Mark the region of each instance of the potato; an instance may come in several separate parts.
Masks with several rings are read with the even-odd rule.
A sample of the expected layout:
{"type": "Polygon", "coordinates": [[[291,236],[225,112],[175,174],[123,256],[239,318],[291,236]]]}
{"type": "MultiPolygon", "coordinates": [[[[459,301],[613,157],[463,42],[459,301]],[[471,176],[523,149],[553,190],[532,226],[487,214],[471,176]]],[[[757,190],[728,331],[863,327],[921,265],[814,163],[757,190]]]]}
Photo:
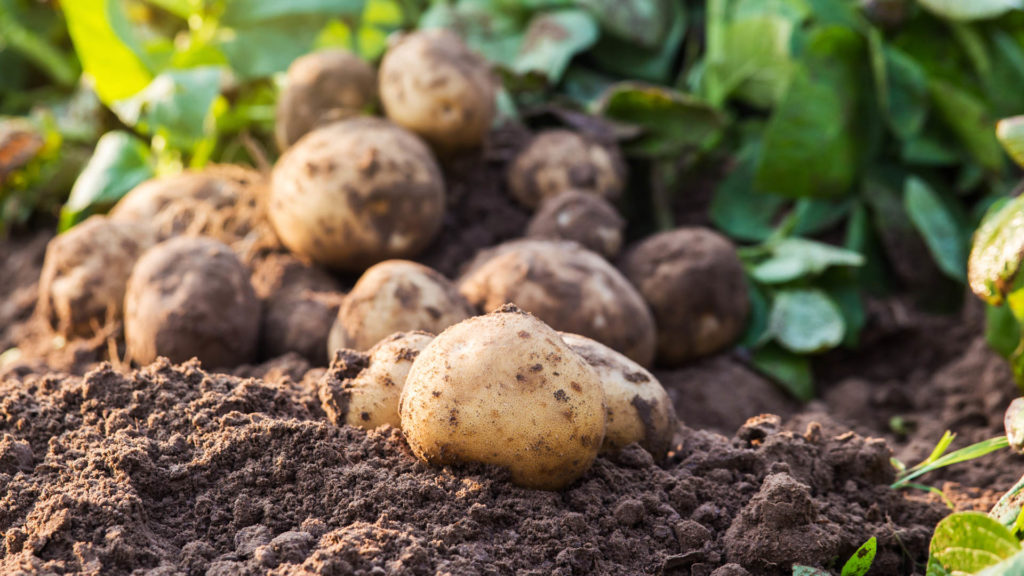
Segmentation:
{"type": "Polygon", "coordinates": [[[357,273],[376,263],[391,258],[412,257],[427,247],[441,227],[445,204],[445,190],[440,170],[429,149],[414,135],[384,120],[369,118],[359,118],[334,123],[311,132],[284,153],[273,170],[270,218],[283,244],[294,253],[330,267],[357,273]]]}
{"type": "Polygon", "coordinates": [[[207,236],[233,245],[244,240],[271,248],[277,245],[277,240],[267,220],[266,207],[266,178],[254,170],[232,165],[215,165],[199,171],[190,170],[176,175],[148,180],[135,187],[114,206],[109,215],[110,219],[142,223],[156,232],[158,239],[163,240],[179,235],[207,236]]]}
{"type": "Polygon", "coordinates": [[[570,190],[590,193],[612,201],[618,198],[625,186],[626,178],[625,165],[617,149],[603,145],[569,130],[554,129],[541,132],[517,156],[508,168],[508,184],[512,196],[526,207],[535,208],[546,198],[551,198],[570,190]]]}
{"type": "Polygon", "coordinates": [[[128,358],[142,364],[150,363],[162,355],[174,362],[183,362],[196,356],[207,368],[227,368],[251,361],[255,354],[260,324],[260,306],[249,280],[247,271],[229,247],[218,241],[206,238],[177,237],[154,246],[139,259],[129,279],[125,299],[125,332],[128,358]]]}
{"type": "Polygon", "coordinates": [[[630,443],[636,442],[660,461],[666,457],[678,425],[674,405],[662,385],[651,373],[628,358],[596,341],[576,334],[559,333],[563,340],[597,372],[603,387],[606,409],[606,432],[601,452],[607,453],[616,452],[630,443]]]}
{"type": "Polygon", "coordinates": [[[536,318],[510,305],[484,316],[478,316],[452,326],[433,340],[419,355],[408,374],[399,404],[402,430],[415,456],[436,466],[475,461],[509,469],[513,483],[530,488],[556,490],[566,487],[589,469],[603,441],[605,430],[604,394],[597,373],[564,342],[555,331],[536,318]]]}
{"type": "Polygon", "coordinates": [[[140,255],[156,242],[150,228],[138,223],[115,221],[102,216],[93,216],[66,232],[53,238],[48,244],[39,283],[38,313],[59,333],[67,337],[88,337],[94,334],[94,329],[105,324],[107,320],[120,320],[126,285],[132,269],[140,255]]]}
{"type": "Polygon", "coordinates": [[[284,151],[302,136],[318,126],[361,114],[374,105],[377,95],[377,80],[376,71],[362,59],[346,50],[328,49],[303,56],[293,61],[288,70],[285,85],[278,99],[276,114],[275,136],[279,149],[284,151]]]}
{"type": "Polygon", "coordinates": [[[558,330],[584,335],[599,341],[619,351],[642,365],[649,365],[655,356],[656,332],[652,314],[635,288],[613,267],[599,255],[571,242],[526,239],[509,242],[480,253],[459,280],[459,289],[471,304],[480,309],[493,309],[507,303],[514,303],[558,330]]]}
{"type": "Polygon", "coordinates": [[[608,259],[614,259],[622,247],[625,222],[612,205],[600,197],[589,193],[571,190],[544,200],[528,225],[526,236],[532,238],[576,241],[586,248],[602,255],[608,259]]]}
{"type": "Polygon", "coordinates": [[[451,281],[431,268],[411,261],[390,260],[375,265],[365,272],[345,299],[338,312],[328,343],[328,355],[333,356],[334,351],[343,348],[367,350],[385,337],[393,333],[420,329],[435,334],[473,315],[472,309],[451,281]]]}
{"type": "Polygon", "coordinates": [[[743,267],[731,242],[716,232],[701,228],[681,228],[651,236],[631,249],[623,259],[622,268],[626,276],[639,290],[653,311],[658,331],[658,361],[666,365],[678,365],[688,360],[715,353],[733,344],[745,330],[749,307],[747,288],[743,267]]]}
{"type": "Polygon", "coordinates": [[[323,408],[331,422],[336,425],[348,425],[370,430],[384,425],[400,427],[398,407],[402,390],[413,362],[424,348],[435,338],[425,331],[395,333],[376,344],[368,353],[364,354],[349,350],[340,350],[336,353],[329,369],[320,380],[318,387],[323,408]]]}
{"type": "Polygon", "coordinates": [[[326,366],[328,362],[327,347],[328,335],[344,296],[338,283],[327,273],[315,267],[307,265],[289,254],[273,254],[257,262],[251,281],[257,295],[262,301],[263,310],[259,349],[262,357],[269,358],[280,356],[289,352],[297,353],[316,366],[326,366]]]}
{"type": "Polygon", "coordinates": [[[480,146],[489,131],[495,115],[496,81],[486,61],[469,50],[457,35],[448,30],[430,29],[406,34],[386,52],[380,66],[380,98],[389,119],[421,136],[439,150],[445,152],[480,146]]]}

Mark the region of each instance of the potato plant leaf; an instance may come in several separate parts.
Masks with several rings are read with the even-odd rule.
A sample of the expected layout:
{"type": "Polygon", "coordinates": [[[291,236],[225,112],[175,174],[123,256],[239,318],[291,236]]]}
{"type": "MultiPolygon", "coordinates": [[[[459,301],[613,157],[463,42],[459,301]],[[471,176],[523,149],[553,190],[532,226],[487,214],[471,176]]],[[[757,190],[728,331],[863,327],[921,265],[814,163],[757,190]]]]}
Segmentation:
{"type": "Polygon", "coordinates": [[[1003,148],[1018,165],[1024,167],[1024,116],[1017,116],[1003,119],[998,122],[996,128],[996,136],[1003,148]]]}
{"type": "Polygon", "coordinates": [[[837,266],[860,266],[864,264],[863,256],[855,252],[816,241],[793,237],[780,240],[771,247],[771,254],[769,258],[757,264],[751,271],[752,277],[764,284],[783,284],[803,277],[820,274],[830,267],[837,266]]]}
{"type": "Polygon", "coordinates": [[[202,140],[211,135],[214,129],[211,109],[220,92],[221,70],[212,66],[182,70],[174,70],[166,72],[157,77],[142,91],[132,98],[115,103],[113,109],[122,121],[146,134],[163,136],[171,146],[178,149],[191,150],[202,140]]]}
{"type": "Polygon", "coordinates": [[[628,153],[644,156],[669,156],[678,154],[688,148],[699,146],[724,127],[724,119],[720,113],[706,103],[690,95],[664,87],[637,82],[619,82],[608,88],[602,96],[596,107],[603,116],[616,121],[634,125],[642,129],[642,133],[638,138],[626,143],[624,147],[628,153]]]}
{"type": "Polygon", "coordinates": [[[930,85],[930,92],[939,116],[956,135],[974,159],[987,169],[997,171],[1003,167],[1003,153],[995,134],[995,120],[989,117],[989,111],[983,101],[963,88],[943,80],[933,80],[930,85]]]}
{"type": "Polygon", "coordinates": [[[710,216],[716,227],[736,239],[761,242],[767,239],[774,231],[775,217],[786,202],[784,198],[775,195],[761,194],[752,194],[755,161],[759,152],[759,146],[750,146],[740,153],[738,164],[717,186],[710,207],[710,216]]]}
{"type": "Polygon", "coordinates": [[[1021,256],[1024,252],[1024,196],[1019,196],[994,208],[983,219],[975,233],[968,263],[968,281],[973,292],[979,297],[993,305],[1001,303],[1017,283],[1021,264],[1021,256]]]}
{"type": "Polygon", "coordinates": [[[330,17],[347,16],[358,16],[363,10],[366,0],[227,0],[225,10],[221,17],[221,23],[227,26],[236,27],[288,17],[313,15],[330,17]]]}
{"type": "Polygon", "coordinates": [[[680,3],[670,2],[670,16],[671,24],[663,42],[655,48],[647,48],[612,35],[602,35],[598,42],[589,54],[606,71],[632,78],[662,84],[671,83],[675,60],[687,30],[687,12],[680,3]]]}
{"type": "Polygon", "coordinates": [[[418,24],[419,28],[449,28],[459,34],[468,45],[492,63],[509,68],[513,67],[523,42],[525,23],[517,15],[503,11],[500,0],[460,0],[454,3],[442,2],[434,2],[421,16],[418,24]]]}
{"type": "Polygon", "coordinates": [[[583,10],[561,10],[553,12],[539,13],[532,18],[526,32],[521,49],[512,68],[518,73],[523,74],[534,72],[543,73],[552,85],[559,82],[573,57],[591,47],[598,39],[599,29],[595,20],[589,13],[583,10]]]}
{"type": "Polygon", "coordinates": [[[1018,347],[1021,340],[1021,329],[1008,305],[1004,303],[997,306],[986,306],[986,312],[985,335],[987,343],[998,353],[1002,356],[1007,357],[1011,356],[1018,347]]]}
{"type": "Polygon", "coordinates": [[[841,572],[841,576],[865,576],[873,563],[877,550],[877,540],[873,535],[850,557],[844,565],[841,572]]]}
{"type": "Polygon", "coordinates": [[[292,61],[310,50],[327,23],[323,16],[315,15],[293,15],[272,20],[248,22],[238,28],[221,30],[217,38],[217,45],[226,57],[236,75],[244,79],[262,78],[286,70],[292,61]]]}
{"type": "Polygon", "coordinates": [[[134,187],[154,175],[154,163],[149,149],[144,142],[124,131],[111,131],[102,136],[97,144],[94,154],[74,184],[67,202],[62,209],[59,226],[61,231],[67,230],[95,211],[112,205],[134,187]]]}
{"type": "Polygon", "coordinates": [[[944,519],[937,525],[931,541],[927,572],[928,576],[947,574],[958,576],[973,575],[1021,552],[1021,544],[1008,529],[997,521],[983,513],[971,511],[954,513],[944,519]]]}
{"type": "Polygon", "coordinates": [[[815,394],[809,360],[804,356],[790,352],[774,344],[769,344],[758,349],[752,357],[753,364],[756,369],[779,384],[794,397],[805,402],[814,398],[815,394]]]}
{"type": "Polygon", "coordinates": [[[881,32],[874,30],[868,35],[871,52],[872,71],[874,75],[877,97],[889,127],[899,138],[904,140],[913,136],[920,132],[927,117],[929,101],[928,79],[926,71],[912,57],[895,47],[885,44],[881,32]]]}
{"type": "Polygon", "coordinates": [[[651,49],[661,46],[672,20],[671,4],[676,0],[577,0],[577,4],[589,9],[607,32],[632,44],[651,49]]]}
{"type": "Polygon", "coordinates": [[[92,78],[97,95],[104,103],[109,105],[116,101],[132,96],[149,84],[153,76],[144,57],[144,51],[133,33],[120,0],[76,0],[61,4],[68,26],[68,30],[85,73],[92,78]]]}
{"type": "Polygon", "coordinates": [[[1024,550],[1017,553],[1013,556],[995,565],[978,572],[975,576],[1018,576],[1024,573],[1024,550]]]}
{"type": "Polygon", "coordinates": [[[838,345],[842,342],[845,332],[845,325],[841,311],[834,301],[819,289],[809,288],[780,290],[775,296],[770,315],[768,332],[779,345],[789,351],[798,354],[810,354],[822,352],[838,345]]]}
{"type": "Polygon", "coordinates": [[[907,178],[904,190],[904,206],[912,222],[921,235],[940,270],[951,278],[962,282],[966,281],[966,249],[962,240],[962,235],[957,222],[938,196],[925,181],[915,177],[907,178]]]}
{"type": "Polygon", "coordinates": [[[787,18],[769,14],[739,19],[729,22],[723,29],[722,56],[708,60],[706,73],[716,89],[716,99],[724,100],[732,95],[756,107],[765,108],[771,107],[781,100],[796,66],[789,51],[795,22],[787,18]]]}
{"type": "Polygon", "coordinates": [[[828,571],[804,565],[793,565],[792,576],[831,576],[828,571]]]}
{"type": "Polygon", "coordinates": [[[1024,7],[1024,3],[1020,0],[918,0],[918,3],[931,12],[940,17],[957,21],[966,21],[993,18],[1001,15],[1011,10],[1024,7]]]}

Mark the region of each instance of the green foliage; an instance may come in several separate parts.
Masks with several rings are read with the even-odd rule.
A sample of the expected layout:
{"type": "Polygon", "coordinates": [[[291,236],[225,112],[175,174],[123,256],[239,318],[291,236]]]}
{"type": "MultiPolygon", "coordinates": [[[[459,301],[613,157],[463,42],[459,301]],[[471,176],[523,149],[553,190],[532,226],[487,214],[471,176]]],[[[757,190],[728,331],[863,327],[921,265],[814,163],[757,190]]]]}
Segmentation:
{"type": "MultiPolygon", "coordinates": [[[[927,571],[928,576],[977,574],[1021,553],[1021,545],[1017,538],[1004,526],[984,513],[976,512],[958,512],[947,517],[937,524],[931,543],[927,571]]],[[[994,571],[988,574],[1012,574],[1013,572],[994,571]]]]}
{"type": "MultiPolygon", "coordinates": [[[[841,576],[865,576],[872,565],[877,551],[877,541],[875,537],[871,537],[847,560],[842,569],[841,576]]],[[[831,576],[829,571],[801,565],[793,565],[792,576],[831,576]]]]}

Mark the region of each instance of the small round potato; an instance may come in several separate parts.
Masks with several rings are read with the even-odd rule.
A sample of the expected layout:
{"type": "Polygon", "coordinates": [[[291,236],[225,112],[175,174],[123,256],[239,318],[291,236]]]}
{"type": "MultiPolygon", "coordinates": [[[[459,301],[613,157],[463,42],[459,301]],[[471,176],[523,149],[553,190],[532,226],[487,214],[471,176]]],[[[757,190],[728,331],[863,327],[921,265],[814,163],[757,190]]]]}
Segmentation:
{"type": "Polygon", "coordinates": [[[293,252],[327,266],[357,273],[376,263],[391,258],[411,257],[426,248],[440,229],[445,206],[444,185],[440,170],[429,149],[414,135],[383,120],[372,118],[357,118],[334,123],[310,132],[283,154],[273,171],[270,218],[283,244],[293,252]]]}
{"type": "Polygon", "coordinates": [[[642,365],[648,365],[653,361],[656,344],[656,331],[651,313],[638,292],[620,273],[599,255],[571,242],[526,239],[509,242],[480,253],[459,281],[459,289],[469,302],[479,309],[493,309],[507,303],[513,303],[536,316],[556,329],[587,336],[610,346],[642,365]]]}
{"type": "Polygon", "coordinates": [[[625,222],[612,205],[600,197],[586,192],[568,191],[543,201],[539,209],[530,222],[526,232],[527,237],[543,239],[566,240],[574,241],[610,260],[617,256],[622,246],[625,222]]]}
{"type": "Polygon", "coordinates": [[[634,247],[624,257],[622,268],[626,276],[639,290],[653,311],[658,331],[658,361],[668,366],[677,365],[692,359],[712,354],[729,346],[739,338],[746,326],[749,304],[746,281],[742,265],[731,242],[716,232],[701,228],[682,228],[651,236],[634,247]]]}
{"type": "Polygon", "coordinates": [[[143,252],[155,243],[155,237],[149,228],[138,223],[115,221],[102,216],[93,216],[66,232],[53,238],[48,244],[39,283],[38,313],[59,333],[67,337],[89,337],[108,320],[120,320],[127,281],[136,262],[143,252]]]}
{"type": "Polygon", "coordinates": [[[570,190],[586,192],[614,202],[620,195],[626,183],[625,164],[617,150],[590,140],[572,131],[561,129],[554,129],[539,133],[510,165],[508,171],[508,186],[513,197],[528,208],[536,208],[544,199],[553,197],[570,190]]]}
{"type": "Polygon", "coordinates": [[[199,171],[186,171],[176,175],[148,180],[135,187],[114,206],[109,215],[110,219],[142,223],[156,232],[158,239],[163,240],[180,235],[210,237],[231,245],[246,240],[272,247],[278,245],[267,219],[266,208],[266,178],[255,170],[233,165],[214,165],[199,171]]]}
{"type": "Polygon", "coordinates": [[[303,263],[290,254],[273,254],[256,263],[251,281],[257,295],[262,301],[263,309],[259,348],[262,357],[270,359],[293,351],[304,357],[314,366],[326,366],[329,360],[327,353],[327,343],[330,330],[344,296],[339,285],[329,274],[318,268],[303,263]]]}
{"type": "Polygon", "coordinates": [[[335,356],[330,368],[319,381],[319,395],[323,408],[331,422],[336,425],[348,425],[370,430],[384,425],[400,427],[400,419],[398,409],[400,396],[413,362],[424,348],[435,338],[426,332],[415,331],[394,334],[382,340],[366,354],[341,349],[335,356]]]}
{"type": "Polygon", "coordinates": [[[402,260],[390,260],[374,265],[365,272],[344,300],[338,312],[328,343],[328,355],[333,356],[334,351],[343,348],[367,350],[385,337],[396,332],[421,330],[435,334],[473,315],[472,309],[452,282],[433,269],[414,262],[402,260]]]}
{"type": "Polygon", "coordinates": [[[388,117],[394,122],[420,135],[441,152],[480,146],[489,131],[495,115],[496,82],[486,61],[471,51],[454,32],[430,28],[406,34],[386,52],[380,66],[380,98],[388,117]]]}
{"type": "Polygon", "coordinates": [[[548,325],[510,305],[454,325],[433,340],[420,354],[408,374],[399,407],[403,432],[415,456],[436,466],[475,461],[508,468],[514,483],[529,488],[556,490],[566,487],[589,469],[603,441],[605,426],[604,394],[598,376],[548,325]]]}
{"type": "Polygon", "coordinates": [[[362,114],[375,103],[377,95],[377,80],[376,71],[362,59],[346,50],[328,49],[303,56],[293,61],[288,70],[285,85],[277,102],[275,134],[279,150],[285,150],[305,134],[320,125],[362,114]]]}
{"type": "Polygon", "coordinates": [[[227,368],[251,361],[255,355],[260,325],[260,305],[251,286],[248,273],[231,249],[221,242],[206,238],[177,237],[154,246],[139,259],[129,279],[125,299],[125,332],[128,357],[138,363],[146,365],[162,355],[174,362],[183,362],[195,356],[208,368],[227,368]]]}
{"type": "Polygon", "coordinates": [[[678,425],[674,406],[666,391],[658,380],[648,371],[623,355],[594,340],[576,334],[560,333],[561,338],[598,373],[604,390],[607,415],[605,437],[601,452],[615,452],[635,441],[660,462],[666,457],[678,425]]]}

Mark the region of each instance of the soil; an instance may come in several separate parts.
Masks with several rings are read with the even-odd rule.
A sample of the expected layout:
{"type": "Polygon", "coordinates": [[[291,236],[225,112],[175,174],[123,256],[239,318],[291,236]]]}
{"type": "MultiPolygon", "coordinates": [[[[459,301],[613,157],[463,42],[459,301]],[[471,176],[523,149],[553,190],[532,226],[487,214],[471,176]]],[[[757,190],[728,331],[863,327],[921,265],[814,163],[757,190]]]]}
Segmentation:
{"type": "MultiPolygon", "coordinates": [[[[317,392],[326,371],[294,352],[220,373],[205,371],[195,360],[174,366],[164,359],[137,370],[124,365],[121,326],[112,325],[91,340],[61,341],[32,314],[48,231],[38,231],[0,241],[0,563],[0,573],[177,574],[516,574],[662,574],[732,576],[789,574],[795,562],[834,571],[870,536],[878,537],[879,553],[871,574],[923,574],[931,530],[950,509],[933,493],[892,490],[892,455],[910,465],[925,457],[946,428],[958,434],[954,447],[1002,434],[1002,412],[1017,392],[1005,362],[984,345],[982,308],[969,299],[958,315],[927,315],[900,298],[871,302],[860,348],[824,355],[815,365],[821,399],[802,407],[748,368],[746,358],[734,351],[656,373],[671,395],[682,423],[668,458],[659,464],[634,444],[615,456],[602,456],[582,479],[563,492],[530,491],[513,486],[504,470],[479,466],[434,469],[414,459],[398,430],[387,427],[370,432],[330,423],[317,392]]],[[[449,162],[451,202],[442,236],[421,259],[452,277],[478,249],[521,234],[529,217],[505,195],[499,166],[522,138],[492,145],[484,159],[467,157],[449,162]]],[[[1024,473],[1024,458],[1003,452],[924,476],[919,481],[941,488],[955,509],[985,509],[1024,473]]]]}

